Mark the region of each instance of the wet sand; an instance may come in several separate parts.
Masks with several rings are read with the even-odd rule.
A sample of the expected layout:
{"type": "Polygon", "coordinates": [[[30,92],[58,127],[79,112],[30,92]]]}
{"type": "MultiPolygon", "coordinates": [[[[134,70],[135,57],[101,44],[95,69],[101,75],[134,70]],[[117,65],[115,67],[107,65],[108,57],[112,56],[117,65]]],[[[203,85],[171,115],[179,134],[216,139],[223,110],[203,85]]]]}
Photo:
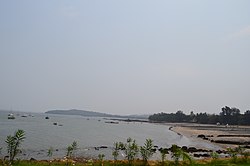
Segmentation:
{"type": "Polygon", "coordinates": [[[171,126],[171,130],[175,132],[185,136],[193,140],[193,141],[198,140],[202,140],[202,139],[205,141],[210,142],[219,146],[223,149],[225,149],[229,147],[233,148],[239,146],[239,145],[250,146],[250,126],[228,126],[222,125],[216,126],[218,125],[199,124],[179,123],[180,124],[173,123],[175,124],[167,124],[171,126]],[[203,138],[198,138],[199,135],[203,135],[207,138],[203,139],[203,138]]]}

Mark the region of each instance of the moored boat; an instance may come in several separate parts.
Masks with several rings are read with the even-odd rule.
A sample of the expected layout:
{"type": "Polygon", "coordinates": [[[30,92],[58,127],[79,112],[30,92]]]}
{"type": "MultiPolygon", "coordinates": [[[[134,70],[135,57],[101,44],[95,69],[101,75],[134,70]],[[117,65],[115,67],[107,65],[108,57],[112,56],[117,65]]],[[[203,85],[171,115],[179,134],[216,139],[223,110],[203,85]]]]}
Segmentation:
{"type": "Polygon", "coordinates": [[[15,119],[15,116],[11,113],[9,114],[8,115],[8,119],[15,119]]]}

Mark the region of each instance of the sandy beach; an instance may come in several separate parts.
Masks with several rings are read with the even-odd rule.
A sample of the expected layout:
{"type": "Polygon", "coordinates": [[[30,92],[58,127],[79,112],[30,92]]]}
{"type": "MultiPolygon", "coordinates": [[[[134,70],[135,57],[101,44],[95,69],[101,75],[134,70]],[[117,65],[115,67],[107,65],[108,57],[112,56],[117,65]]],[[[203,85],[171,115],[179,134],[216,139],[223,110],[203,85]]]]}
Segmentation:
{"type": "Polygon", "coordinates": [[[232,148],[241,145],[243,145],[247,147],[250,145],[250,126],[232,126],[218,125],[200,124],[196,124],[182,123],[178,124],[174,123],[175,124],[167,124],[171,126],[171,130],[175,132],[185,136],[193,140],[193,141],[197,140],[201,140],[208,141],[219,146],[223,149],[230,147],[232,148]]]}

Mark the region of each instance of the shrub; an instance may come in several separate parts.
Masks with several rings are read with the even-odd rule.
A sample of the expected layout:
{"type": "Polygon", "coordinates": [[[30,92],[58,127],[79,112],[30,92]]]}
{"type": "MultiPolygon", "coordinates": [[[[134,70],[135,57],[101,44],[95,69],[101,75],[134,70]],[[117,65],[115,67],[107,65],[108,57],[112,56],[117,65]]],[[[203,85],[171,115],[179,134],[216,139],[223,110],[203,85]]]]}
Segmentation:
{"type": "Polygon", "coordinates": [[[112,154],[114,158],[114,159],[116,162],[119,154],[120,144],[117,142],[114,143],[114,148],[112,154]]]}
{"type": "Polygon", "coordinates": [[[13,163],[15,156],[19,153],[20,153],[21,150],[19,148],[21,144],[21,143],[25,138],[25,134],[24,130],[18,129],[14,134],[12,137],[11,135],[7,136],[5,143],[6,141],[7,145],[7,149],[9,157],[10,164],[13,163]]]}
{"type": "Polygon", "coordinates": [[[54,151],[52,147],[51,146],[48,150],[47,155],[48,157],[52,157],[53,153],[53,151],[54,151]]]}
{"type": "Polygon", "coordinates": [[[153,148],[153,141],[150,139],[146,139],[146,141],[143,147],[142,145],[140,148],[140,152],[143,160],[145,164],[146,164],[149,158],[152,157],[153,153],[154,153],[153,148]]]}
{"type": "Polygon", "coordinates": [[[168,154],[168,149],[166,148],[162,148],[159,150],[161,154],[161,161],[162,165],[164,165],[166,154],[168,154]]]}
{"type": "Polygon", "coordinates": [[[74,157],[75,153],[77,149],[77,142],[75,141],[73,141],[73,143],[67,147],[67,152],[66,156],[69,158],[74,157]]]}
{"type": "Polygon", "coordinates": [[[237,155],[240,153],[241,149],[240,147],[235,147],[237,148],[232,149],[234,148],[229,148],[227,149],[231,158],[232,162],[232,163],[236,163],[237,159],[237,155]]]}
{"type": "Polygon", "coordinates": [[[98,164],[103,165],[103,161],[105,156],[104,154],[100,154],[98,155],[99,161],[100,163],[98,164]]]}
{"type": "Polygon", "coordinates": [[[192,158],[187,154],[189,153],[184,152],[181,148],[176,145],[172,145],[171,150],[172,148],[172,158],[174,159],[175,165],[179,165],[179,161],[181,157],[184,162],[186,161],[189,161],[189,165],[192,165],[192,158]]]}
{"type": "Polygon", "coordinates": [[[120,142],[120,147],[124,152],[128,161],[129,165],[131,165],[137,155],[139,150],[138,146],[135,141],[136,140],[134,140],[130,138],[128,138],[126,143],[125,144],[121,143],[120,142]]]}

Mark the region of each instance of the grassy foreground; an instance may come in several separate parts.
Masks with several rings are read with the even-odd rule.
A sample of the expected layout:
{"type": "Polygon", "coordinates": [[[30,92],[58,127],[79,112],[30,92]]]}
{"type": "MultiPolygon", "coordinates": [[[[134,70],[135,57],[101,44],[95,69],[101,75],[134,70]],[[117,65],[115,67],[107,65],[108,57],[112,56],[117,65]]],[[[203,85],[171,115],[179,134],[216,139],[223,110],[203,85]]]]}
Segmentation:
{"type": "MultiPolygon", "coordinates": [[[[249,157],[247,158],[237,158],[236,160],[233,158],[216,159],[212,159],[194,160],[192,163],[184,161],[180,161],[177,163],[174,161],[165,161],[164,163],[159,161],[149,161],[146,163],[142,160],[134,160],[133,163],[129,163],[125,160],[120,160],[116,161],[112,160],[102,160],[104,161],[96,160],[76,161],[72,160],[66,161],[62,160],[44,161],[30,161],[24,160],[16,161],[11,165],[14,166],[131,166],[129,165],[138,166],[148,165],[157,166],[189,166],[187,165],[194,166],[250,166],[250,159],[249,157]]],[[[3,160],[0,160],[0,164],[3,166],[9,166],[9,164],[4,162],[3,160]]]]}
{"type": "MultiPolygon", "coordinates": [[[[21,160],[16,158],[17,154],[21,152],[20,146],[22,141],[25,139],[25,132],[19,129],[12,135],[7,136],[6,140],[7,148],[7,156],[0,160],[0,166],[133,166],[150,166],[148,165],[157,166],[207,166],[205,165],[214,166],[250,166],[250,151],[240,146],[233,149],[229,148],[227,152],[231,158],[219,158],[218,152],[213,152],[209,155],[212,157],[202,160],[194,160],[190,155],[186,149],[178,146],[174,144],[169,148],[162,148],[158,149],[161,154],[161,161],[153,160],[149,160],[157,150],[153,144],[153,140],[147,138],[143,146],[139,146],[134,139],[128,138],[125,143],[121,142],[115,142],[112,153],[114,160],[104,160],[105,154],[98,154],[98,160],[89,160],[82,158],[77,158],[75,154],[77,150],[77,142],[75,141],[67,147],[67,152],[63,159],[52,159],[53,153],[53,149],[52,147],[48,149],[47,156],[51,158],[51,160],[36,160],[32,158],[29,160],[21,160]],[[119,151],[123,151],[125,155],[125,160],[118,160],[119,151]],[[169,154],[170,152],[172,160],[165,160],[166,154],[169,154]],[[136,157],[140,156],[140,158],[136,157]]],[[[2,148],[0,146],[0,153],[2,148]]]]}

